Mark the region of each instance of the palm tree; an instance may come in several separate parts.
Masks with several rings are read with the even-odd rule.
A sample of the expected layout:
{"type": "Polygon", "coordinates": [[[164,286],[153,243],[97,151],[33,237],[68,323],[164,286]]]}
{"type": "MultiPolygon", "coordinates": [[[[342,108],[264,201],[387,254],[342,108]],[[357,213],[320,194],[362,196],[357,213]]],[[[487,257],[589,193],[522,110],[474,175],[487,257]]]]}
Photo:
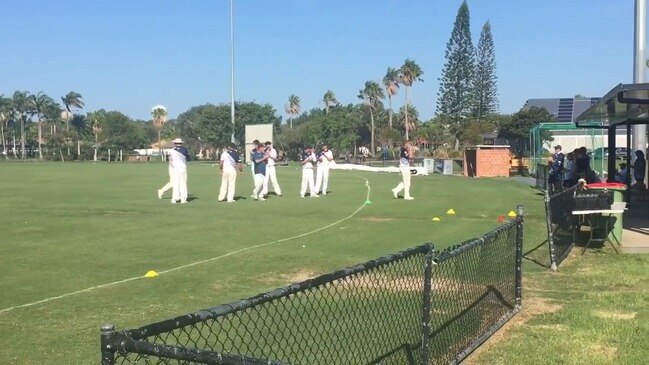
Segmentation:
{"type": "Polygon", "coordinates": [[[323,101],[325,105],[325,114],[328,114],[329,110],[331,107],[335,107],[338,103],[338,102],[335,95],[332,90],[327,90],[323,97],[323,101]]]}
{"type": "Polygon", "coordinates": [[[406,104],[405,113],[405,137],[407,141],[409,139],[408,116],[408,106],[410,102],[410,91],[412,84],[416,81],[424,81],[420,78],[423,74],[422,69],[413,61],[407,58],[404,63],[401,67],[399,71],[399,78],[401,83],[406,86],[405,97],[405,106],[406,104]]]}
{"type": "MultiPolygon", "coordinates": [[[[82,100],[82,96],[78,92],[71,91],[63,97],[61,99],[65,108],[61,113],[61,119],[65,120],[66,126],[66,132],[69,137],[70,131],[70,122],[73,118],[73,112],[71,108],[72,107],[79,109],[83,108],[85,104],[82,100]]],[[[77,147],[78,155],[80,152],[80,141],[81,140],[77,139],[77,147]]],[[[68,155],[70,155],[70,147],[68,144],[67,152],[68,150],[68,155]]]]}
{"type": "Polygon", "coordinates": [[[29,98],[29,93],[25,91],[15,91],[12,98],[13,104],[13,112],[14,116],[18,118],[20,123],[20,128],[21,158],[24,159],[26,158],[26,149],[25,126],[26,121],[34,115],[29,98]]]}
{"type": "Polygon", "coordinates": [[[43,116],[54,107],[55,103],[54,100],[42,92],[37,93],[39,94],[33,95],[35,94],[29,95],[29,101],[30,105],[34,112],[37,116],[38,130],[38,137],[39,159],[43,160],[42,147],[42,126],[43,116]]]}
{"type": "Polygon", "coordinates": [[[13,111],[13,100],[10,98],[4,97],[4,95],[0,95],[0,137],[2,140],[3,154],[5,157],[8,155],[6,146],[6,142],[4,132],[8,125],[9,120],[13,111]]]}
{"type": "Polygon", "coordinates": [[[294,117],[300,114],[301,107],[300,104],[300,99],[298,96],[294,95],[290,95],[288,101],[288,102],[285,107],[285,112],[289,115],[290,127],[292,130],[293,126],[293,121],[294,117]]]}
{"type": "Polygon", "coordinates": [[[77,92],[71,91],[63,97],[60,97],[66,110],[61,113],[62,120],[63,118],[66,122],[66,132],[69,132],[69,121],[72,120],[72,116],[73,112],[72,113],[71,107],[79,109],[83,108],[85,104],[82,100],[82,96],[77,92]]]}
{"type": "Polygon", "coordinates": [[[373,81],[366,81],[364,89],[359,91],[358,98],[362,99],[365,105],[369,107],[371,122],[371,155],[374,156],[375,150],[375,138],[374,136],[375,132],[374,111],[382,104],[381,100],[385,98],[383,90],[377,82],[373,81]]]}
{"type": "Polygon", "coordinates": [[[393,96],[397,94],[399,87],[399,70],[389,67],[388,68],[386,74],[383,79],[383,85],[385,88],[388,99],[389,106],[388,111],[388,125],[391,130],[393,126],[392,120],[393,116],[392,111],[392,105],[391,101],[393,96]]]}
{"type": "Polygon", "coordinates": [[[96,163],[97,159],[98,140],[98,136],[102,131],[102,123],[100,119],[97,114],[98,113],[93,113],[89,115],[89,118],[91,122],[91,126],[95,141],[95,144],[93,145],[94,153],[94,160],[96,163]]]}
{"type": "MultiPolygon", "coordinates": [[[[158,147],[161,153],[161,132],[163,129],[168,117],[167,108],[162,105],[157,105],[152,108],[153,125],[157,131],[158,137],[158,147]]],[[[160,153],[162,158],[164,159],[164,156],[160,153]]]]}

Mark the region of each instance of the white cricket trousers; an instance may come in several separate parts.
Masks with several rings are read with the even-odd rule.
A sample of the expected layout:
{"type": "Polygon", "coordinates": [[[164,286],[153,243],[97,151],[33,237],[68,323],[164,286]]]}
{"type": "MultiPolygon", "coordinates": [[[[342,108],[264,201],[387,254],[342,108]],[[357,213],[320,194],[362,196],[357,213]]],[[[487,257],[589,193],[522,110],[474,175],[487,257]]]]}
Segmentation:
{"type": "Polygon", "coordinates": [[[404,198],[409,198],[411,197],[410,193],[410,189],[411,175],[410,167],[399,167],[402,178],[402,182],[400,182],[394,190],[397,194],[403,190],[404,190],[404,198]]]}
{"type": "Polygon", "coordinates": [[[266,166],[266,173],[261,194],[262,196],[266,196],[269,191],[269,182],[272,184],[274,192],[278,195],[282,195],[281,190],[276,175],[276,171],[275,166],[266,166]]]}
{"type": "Polygon", "coordinates": [[[316,176],[315,189],[316,193],[322,192],[323,195],[326,195],[328,186],[329,174],[329,165],[318,165],[317,170],[316,176]]]}
{"type": "Polygon", "coordinates": [[[160,189],[161,193],[162,194],[171,189],[172,189],[173,185],[172,181],[173,179],[173,169],[170,167],[168,168],[169,180],[166,185],[165,185],[160,189]]]}
{"type": "Polygon", "coordinates": [[[172,179],[172,201],[177,201],[186,202],[188,197],[187,184],[187,172],[186,168],[184,169],[174,169],[172,179]]]}
{"type": "Polygon", "coordinates": [[[301,188],[300,193],[301,197],[304,197],[307,191],[307,186],[311,196],[317,195],[314,184],[314,176],[312,168],[303,168],[302,173],[302,177],[301,188]]]}
{"type": "Polygon", "coordinates": [[[255,174],[254,177],[254,186],[253,193],[252,195],[254,199],[258,199],[263,188],[263,184],[265,177],[265,175],[261,174],[255,174]]]}
{"type": "Polygon", "coordinates": [[[222,178],[218,200],[221,201],[225,200],[227,197],[227,201],[230,202],[234,201],[235,191],[235,186],[237,174],[236,170],[224,170],[222,174],[222,178]]]}

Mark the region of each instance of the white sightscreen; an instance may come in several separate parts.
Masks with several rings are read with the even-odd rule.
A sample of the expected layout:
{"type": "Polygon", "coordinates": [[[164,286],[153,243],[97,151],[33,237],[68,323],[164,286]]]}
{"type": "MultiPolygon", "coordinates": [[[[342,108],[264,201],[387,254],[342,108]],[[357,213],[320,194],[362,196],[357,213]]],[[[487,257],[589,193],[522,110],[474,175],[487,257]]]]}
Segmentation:
{"type": "Polygon", "coordinates": [[[250,163],[250,154],[253,147],[252,142],[256,139],[263,143],[267,141],[273,142],[273,124],[258,124],[256,125],[245,125],[245,159],[246,163],[250,163]]]}

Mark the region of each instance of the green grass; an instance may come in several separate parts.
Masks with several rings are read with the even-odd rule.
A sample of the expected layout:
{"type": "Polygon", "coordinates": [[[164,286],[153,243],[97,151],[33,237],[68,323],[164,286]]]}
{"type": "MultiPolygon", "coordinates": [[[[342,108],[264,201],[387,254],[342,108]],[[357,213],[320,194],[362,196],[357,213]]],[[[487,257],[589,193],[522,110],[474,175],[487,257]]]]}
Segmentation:
{"type": "MultiPolygon", "coordinates": [[[[525,230],[527,248],[542,242],[545,231],[542,197],[521,183],[505,179],[471,179],[439,175],[412,178],[415,201],[393,200],[390,191],[400,178],[395,174],[332,171],[329,196],[299,199],[299,169],[293,166],[277,168],[284,197],[272,197],[266,202],[254,202],[249,197],[252,185],[249,169],[237,184],[237,196],[248,197],[233,204],[216,203],[220,179],[217,168],[207,164],[189,165],[189,194],[197,199],[186,205],[172,205],[156,198],[156,189],[167,181],[166,167],[161,164],[2,163],[0,190],[0,278],[0,310],[138,276],[149,270],[163,271],[207,259],[219,257],[238,250],[311,232],[349,216],[362,206],[356,215],[328,228],[301,237],[259,247],[172,272],[153,279],[134,280],[0,313],[0,363],[55,364],[97,363],[99,355],[99,327],[106,322],[115,323],[119,329],[131,328],[245,297],[286,284],[304,272],[320,274],[430,241],[441,248],[478,236],[497,226],[496,217],[515,209],[517,203],[525,204],[527,214],[525,230]],[[368,178],[372,204],[363,206],[367,191],[364,178],[368,178]],[[451,207],[458,213],[454,217],[444,214],[451,207]],[[431,222],[433,216],[440,216],[442,222],[431,222]]],[[[527,351],[497,346],[481,355],[488,360],[526,356],[527,351]]],[[[547,276],[547,270],[526,261],[525,275],[541,282],[551,282],[561,276],[547,276]]],[[[646,290],[632,295],[646,299],[646,290]]],[[[536,252],[543,260],[546,249],[536,252]]],[[[570,289],[558,286],[563,293],[570,289]]]]}

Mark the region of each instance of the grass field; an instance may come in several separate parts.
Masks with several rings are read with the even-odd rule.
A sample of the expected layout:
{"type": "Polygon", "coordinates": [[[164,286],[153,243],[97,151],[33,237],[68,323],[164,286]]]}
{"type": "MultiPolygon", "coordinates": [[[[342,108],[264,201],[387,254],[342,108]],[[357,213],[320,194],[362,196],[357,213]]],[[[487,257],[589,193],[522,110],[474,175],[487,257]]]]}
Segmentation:
{"type": "MultiPolygon", "coordinates": [[[[0,168],[0,233],[0,364],[82,364],[99,362],[99,326],[109,321],[122,330],[248,296],[312,276],[431,241],[440,248],[478,236],[499,225],[495,219],[521,203],[526,206],[526,248],[544,241],[545,226],[542,196],[522,183],[506,179],[469,179],[439,175],[412,178],[415,201],[393,200],[389,190],[400,180],[397,174],[332,172],[329,195],[321,198],[299,198],[299,169],[293,166],[277,168],[284,196],[257,203],[249,197],[253,183],[249,172],[238,180],[237,195],[243,198],[233,204],[216,203],[219,182],[218,169],[208,164],[189,165],[190,204],[174,205],[156,198],[156,189],[166,182],[167,172],[163,164],[111,164],[1,163],[0,168]],[[156,279],[140,279],[148,269],[164,273],[156,279]],[[458,213],[454,217],[444,214],[451,207],[458,213]],[[372,204],[365,204],[368,192],[372,204]],[[436,215],[443,221],[430,221],[436,215]]],[[[534,281],[538,296],[554,300],[542,290],[571,291],[571,286],[553,283],[545,268],[525,262],[526,286],[534,281]]],[[[474,357],[491,363],[526,356],[526,352],[501,340],[474,357]]],[[[647,301],[646,287],[635,287],[635,299],[647,301]]],[[[647,256],[631,262],[638,269],[647,267],[647,256]]],[[[520,336],[531,346],[538,346],[538,337],[520,336]]],[[[598,265],[598,254],[580,263],[598,265]]],[[[646,331],[646,311],[643,324],[637,323],[636,332],[646,331]]],[[[621,326],[611,325],[622,337],[627,324],[621,326]]],[[[535,253],[544,258],[545,249],[535,253]]],[[[569,317],[576,325],[585,323],[569,317]]],[[[638,355],[649,356],[647,348],[638,355]]],[[[617,339],[623,345],[632,340],[617,339]]],[[[524,329],[512,328],[515,335],[524,329]]]]}

